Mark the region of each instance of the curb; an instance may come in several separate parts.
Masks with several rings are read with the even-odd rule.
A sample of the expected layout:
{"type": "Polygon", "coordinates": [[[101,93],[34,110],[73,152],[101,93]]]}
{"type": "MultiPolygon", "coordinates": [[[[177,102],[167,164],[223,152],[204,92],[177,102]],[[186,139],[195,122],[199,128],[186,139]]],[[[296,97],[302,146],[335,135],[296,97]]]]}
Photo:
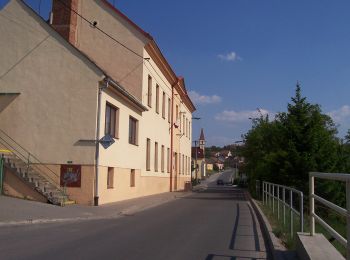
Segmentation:
{"type": "Polygon", "coordinates": [[[251,195],[247,191],[249,200],[258,218],[261,227],[263,232],[263,235],[267,243],[268,248],[271,253],[270,254],[271,259],[277,260],[288,259],[297,259],[296,253],[293,251],[289,251],[281,242],[275,235],[272,230],[272,228],[267,218],[258,205],[255,200],[251,198],[251,195]]]}
{"type": "Polygon", "coordinates": [[[144,206],[137,207],[133,206],[124,209],[114,215],[102,216],[77,217],[58,218],[26,219],[28,220],[10,221],[0,222],[0,227],[5,227],[18,226],[38,224],[62,223],[68,222],[72,223],[73,222],[85,221],[102,220],[107,220],[116,219],[127,216],[131,216],[135,214],[167,203],[191,195],[191,191],[187,194],[179,195],[175,194],[169,198],[144,206]]]}
{"type": "Polygon", "coordinates": [[[23,226],[24,225],[41,224],[57,223],[72,222],[85,221],[94,220],[113,219],[115,219],[123,216],[122,213],[121,215],[104,217],[84,217],[66,218],[46,219],[32,219],[17,221],[0,222],[0,227],[23,226]]]}

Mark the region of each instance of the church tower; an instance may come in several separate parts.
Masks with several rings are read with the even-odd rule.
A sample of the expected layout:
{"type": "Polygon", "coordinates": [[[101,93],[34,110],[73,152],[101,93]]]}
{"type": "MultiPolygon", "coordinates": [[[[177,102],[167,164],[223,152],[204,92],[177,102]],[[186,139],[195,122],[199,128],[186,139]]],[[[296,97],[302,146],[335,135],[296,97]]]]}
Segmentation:
{"type": "Polygon", "coordinates": [[[199,148],[203,150],[204,153],[205,147],[205,139],[203,129],[202,127],[199,140],[199,148]]]}

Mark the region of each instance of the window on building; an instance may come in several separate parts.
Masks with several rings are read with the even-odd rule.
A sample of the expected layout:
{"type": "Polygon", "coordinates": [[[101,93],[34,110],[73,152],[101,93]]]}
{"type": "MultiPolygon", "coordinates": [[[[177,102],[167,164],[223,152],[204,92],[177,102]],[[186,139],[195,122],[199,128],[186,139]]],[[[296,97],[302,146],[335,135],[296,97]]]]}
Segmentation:
{"type": "Polygon", "coordinates": [[[179,156],[178,154],[179,157],[178,159],[179,163],[179,167],[178,165],[179,169],[178,167],[179,173],[180,175],[181,173],[181,153],[179,153],[179,156]]]}
{"type": "Polygon", "coordinates": [[[191,129],[191,122],[189,122],[189,137],[188,135],[189,139],[191,139],[192,130],[191,129]]]}
{"type": "Polygon", "coordinates": [[[155,172],[158,172],[158,142],[155,142],[155,146],[154,159],[154,168],[155,172]]]}
{"type": "Polygon", "coordinates": [[[130,176],[130,187],[135,187],[135,169],[131,169],[130,176]]]}
{"type": "Polygon", "coordinates": [[[185,173],[183,174],[187,175],[188,174],[187,171],[187,164],[188,160],[187,162],[188,159],[186,155],[185,158],[185,164],[184,162],[185,173]]]}
{"type": "Polygon", "coordinates": [[[130,116],[129,119],[129,143],[135,145],[139,144],[138,143],[138,120],[130,116]]]}
{"type": "Polygon", "coordinates": [[[163,90],[162,103],[162,116],[165,120],[165,109],[166,95],[164,91],[163,90]]]}
{"type": "Polygon", "coordinates": [[[149,74],[148,79],[148,106],[151,107],[152,107],[152,78],[149,74]]]}
{"type": "Polygon", "coordinates": [[[187,171],[188,176],[190,173],[190,167],[189,169],[190,161],[190,157],[187,157],[187,165],[186,163],[187,171]]]}
{"type": "Polygon", "coordinates": [[[185,174],[185,157],[186,156],[182,155],[182,174],[185,174]]]}
{"type": "Polygon", "coordinates": [[[150,162],[151,146],[151,140],[148,138],[147,137],[146,144],[146,170],[149,171],[150,171],[150,162]]]}
{"type": "Polygon", "coordinates": [[[162,145],[161,148],[161,172],[164,172],[164,145],[162,145]]]}
{"type": "Polygon", "coordinates": [[[182,128],[182,121],[181,112],[179,115],[179,131],[181,134],[182,128]]]}
{"type": "Polygon", "coordinates": [[[175,109],[176,113],[176,122],[179,118],[179,108],[177,104],[176,106],[176,111],[175,109]]]}
{"type": "Polygon", "coordinates": [[[107,189],[113,189],[114,187],[114,168],[112,167],[108,167],[107,178],[107,189]]]}
{"type": "Polygon", "coordinates": [[[170,150],[171,149],[167,148],[167,171],[169,174],[170,170],[170,150]]]}
{"type": "Polygon", "coordinates": [[[188,119],[186,117],[186,137],[188,137],[188,119]]]}
{"type": "Polygon", "coordinates": [[[156,113],[160,114],[159,113],[159,86],[157,83],[156,88],[156,113]]]}
{"type": "Polygon", "coordinates": [[[188,165],[189,167],[190,157],[187,157],[187,161],[186,166],[187,175],[191,174],[190,173],[190,171],[188,165]]]}
{"type": "Polygon", "coordinates": [[[175,174],[178,173],[178,155],[175,151],[174,156],[175,161],[174,162],[175,174]]]}
{"type": "Polygon", "coordinates": [[[185,115],[183,115],[183,123],[182,121],[183,125],[183,136],[185,134],[185,130],[186,126],[185,121],[185,115]]]}
{"type": "Polygon", "coordinates": [[[171,100],[172,99],[168,98],[168,121],[170,124],[171,120],[171,100]]]}
{"type": "Polygon", "coordinates": [[[118,138],[119,111],[119,109],[109,103],[106,103],[105,120],[105,135],[108,134],[115,138],[118,138]]]}

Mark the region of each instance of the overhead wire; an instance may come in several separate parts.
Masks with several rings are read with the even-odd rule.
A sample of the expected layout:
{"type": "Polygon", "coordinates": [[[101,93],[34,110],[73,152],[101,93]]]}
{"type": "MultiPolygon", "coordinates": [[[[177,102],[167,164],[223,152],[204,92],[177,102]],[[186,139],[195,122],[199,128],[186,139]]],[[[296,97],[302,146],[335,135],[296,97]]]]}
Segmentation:
{"type": "Polygon", "coordinates": [[[13,65],[4,73],[0,76],[0,80],[4,77],[11,71],[27,57],[42,44],[51,36],[49,35],[47,36],[43,39],[31,49],[23,56],[13,65]]]}
{"type": "MultiPolygon", "coordinates": [[[[145,58],[141,55],[139,54],[135,51],[125,45],[109,34],[90,21],[82,15],[75,10],[70,7],[61,0],[57,0],[67,9],[68,9],[73,12],[78,16],[84,21],[95,28],[108,37],[137,56],[143,59],[144,60],[148,58],[145,58]]],[[[163,82],[166,85],[168,85],[162,78],[150,62],[148,62],[153,69],[154,71],[163,82]]],[[[154,80],[159,84],[156,79],[154,80]]],[[[123,78],[120,82],[125,79],[123,78]]]]}
{"type": "MultiPolygon", "coordinates": [[[[165,82],[163,78],[157,71],[154,67],[151,62],[148,61],[148,60],[138,53],[125,45],[115,38],[100,28],[75,10],[70,7],[65,3],[61,0],[56,0],[58,1],[67,9],[71,11],[81,18],[84,21],[95,28],[103,34],[127,50],[143,60],[141,63],[137,64],[135,68],[134,68],[124,76],[123,76],[116,82],[121,82],[125,80],[128,77],[143,63],[147,68],[149,72],[158,85],[162,85],[151,71],[151,70],[147,65],[145,61],[146,59],[148,63],[152,68],[153,71],[164,84],[164,85],[168,87],[169,83],[165,82]]],[[[38,13],[40,17],[41,15],[41,6],[42,2],[43,1],[39,0],[39,6],[38,13]]],[[[5,74],[1,75],[0,79],[8,73],[7,71],[5,74]]],[[[21,26],[23,27],[26,25],[16,23],[21,26]]],[[[170,97],[167,93],[167,97],[169,98],[170,97]]],[[[13,66],[15,66],[19,63],[17,63],[13,66]]],[[[15,22],[16,21],[11,20],[13,22],[15,22]]],[[[48,37],[44,39],[46,40],[48,37]]],[[[13,68],[9,69],[12,70],[13,68]]],[[[8,19],[10,19],[6,17],[8,19]]]]}

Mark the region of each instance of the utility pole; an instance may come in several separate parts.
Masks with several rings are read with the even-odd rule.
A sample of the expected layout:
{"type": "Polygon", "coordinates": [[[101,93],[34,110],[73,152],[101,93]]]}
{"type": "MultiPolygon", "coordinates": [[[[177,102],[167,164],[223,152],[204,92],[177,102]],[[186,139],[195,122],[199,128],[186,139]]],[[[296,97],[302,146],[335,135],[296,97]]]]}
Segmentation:
{"type": "MultiPolygon", "coordinates": [[[[197,144],[197,140],[194,140],[195,146],[195,154],[196,152],[195,157],[195,179],[197,184],[198,179],[197,172],[198,174],[197,163],[197,158],[198,160],[197,155],[198,157],[197,153],[198,154],[197,144]]],[[[199,120],[202,118],[200,117],[192,117],[192,120],[199,120]]],[[[199,141],[198,142],[199,144],[199,141]]]]}

